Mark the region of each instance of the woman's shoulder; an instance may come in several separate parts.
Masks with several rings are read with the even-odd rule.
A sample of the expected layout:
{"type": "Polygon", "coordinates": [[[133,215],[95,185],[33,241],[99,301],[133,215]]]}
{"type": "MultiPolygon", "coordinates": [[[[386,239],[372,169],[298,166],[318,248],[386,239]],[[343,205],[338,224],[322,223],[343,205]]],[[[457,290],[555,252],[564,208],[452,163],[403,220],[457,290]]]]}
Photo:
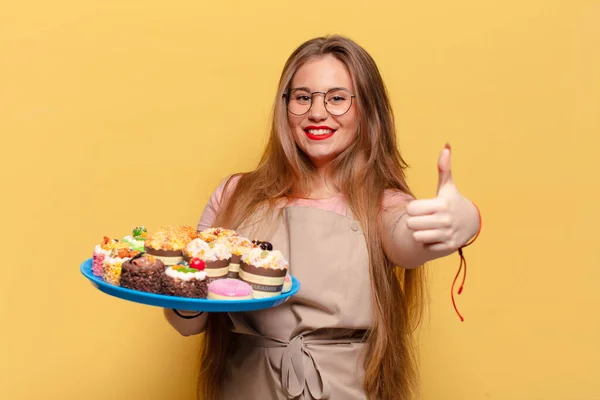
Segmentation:
{"type": "Polygon", "coordinates": [[[237,173],[228,176],[223,180],[221,182],[211,196],[217,200],[220,205],[224,197],[226,198],[234,192],[243,174],[241,173],[237,173]]]}
{"type": "Polygon", "coordinates": [[[209,228],[214,224],[216,217],[219,213],[224,200],[226,200],[232,194],[243,174],[239,173],[228,176],[224,179],[212,193],[203,211],[197,227],[198,230],[203,230],[209,228]]]}

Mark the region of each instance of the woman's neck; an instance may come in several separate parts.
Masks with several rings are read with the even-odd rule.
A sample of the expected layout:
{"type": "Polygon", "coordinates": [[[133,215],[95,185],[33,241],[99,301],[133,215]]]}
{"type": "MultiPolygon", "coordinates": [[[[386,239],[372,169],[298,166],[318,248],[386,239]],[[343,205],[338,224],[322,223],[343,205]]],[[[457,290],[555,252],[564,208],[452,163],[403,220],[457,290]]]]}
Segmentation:
{"type": "Polygon", "coordinates": [[[325,167],[315,169],[317,170],[310,190],[305,196],[312,199],[324,199],[334,197],[340,194],[339,190],[334,184],[329,173],[330,171],[325,167]]]}

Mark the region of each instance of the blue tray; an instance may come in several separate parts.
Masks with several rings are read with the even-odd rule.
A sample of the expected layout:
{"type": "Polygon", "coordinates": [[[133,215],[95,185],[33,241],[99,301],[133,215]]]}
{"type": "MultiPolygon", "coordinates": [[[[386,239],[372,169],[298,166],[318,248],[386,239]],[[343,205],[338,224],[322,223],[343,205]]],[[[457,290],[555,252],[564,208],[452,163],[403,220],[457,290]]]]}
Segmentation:
{"type": "Polygon", "coordinates": [[[215,312],[237,312],[259,310],[274,307],[279,305],[286,301],[289,297],[297,293],[300,288],[300,283],[296,278],[292,277],[292,287],[289,292],[273,297],[261,299],[241,300],[220,300],[189,298],[170,296],[150,293],[138,291],[113,285],[106,282],[100,277],[94,276],[91,271],[92,263],[92,258],[86,260],[81,264],[80,269],[81,273],[99,290],[109,295],[130,301],[153,306],[183,310],[215,312]]]}

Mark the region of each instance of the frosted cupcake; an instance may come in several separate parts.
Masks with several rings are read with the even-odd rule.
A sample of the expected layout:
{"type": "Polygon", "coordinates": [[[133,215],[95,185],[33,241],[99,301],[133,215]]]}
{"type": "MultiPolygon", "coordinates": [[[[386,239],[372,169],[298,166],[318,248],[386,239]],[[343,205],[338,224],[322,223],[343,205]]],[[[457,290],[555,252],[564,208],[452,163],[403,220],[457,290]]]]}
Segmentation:
{"type": "Polygon", "coordinates": [[[292,287],[292,282],[291,277],[288,272],[285,277],[283,286],[282,291],[282,293],[289,293],[292,287]]]}
{"type": "Polygon", "coordinates": [[[202,260],[205,262],[206,266],[207,279],[209,283],[216,279],[226,278],[229,271],[229,265],[232,255],[224,244],[215,242],[207,243],[201,239],[194,239],[186,248],[186,254],[190,254],[190,264],[197,258],[202,260]]]}
{"type": "Polygon", "coordinates": [[[238,234],[233,230],[218,227],[216,228],[209,228],[199,233],[198,237],[208,243],[215,241],[220,238],[227,237],[238,236],[238,234]]]}
{"type": "Polygon", "coordinates": [[[109,238],[105,236],[103,239],[103,242],[95,246],[93,255],[92,264],[92,268],[91,270],[93,275],[98,277],[102,276],[103,272],[103,265],[106,258],[110,256],[111,251],[115,246],[116,243],[118,243],[118,240],[109,238]]]}
{"type": "Polygon", "coordinates": [[[143,226],[138,226],[132,231],[132,235],[124,236],[123,241],[129,244],[131,249],[136,250],[141,252],[144,251],[145,242],[146,242],[148,234],[147,229],[143,226]]]}
{"type": "Polygon", "coordinates": [[[195,268],[188,267],[181,265],[175,265],[167,268],[162,276],[162,292],[167,295],[191,298],[207,298],[207,275],[202,265],[195,268]]]}
{"type": "Polygon", "coordinates": [[[113,285],[119,286],[123,262],[127,261],[135,256],[141,252],[133,250],[126,248],[119,248],[117,249],[113,249],[108,257],[105,258],[103,265],[103,270],[102,277],[104,281],[113,285]]]}
{"type": "Polygon", "coordinates": [[[183,250],[187,245],[191,241],[197,236],[196,232],[193,228],[185,226],[163,226],[156,231],[148,235],[144,248],[145,252],[158,258],[166,265],[176,265],[183,260],[183,250]]]}
{"type": "Polygon", "coordinates": [[[206,252],[210,251],[209,244],[203,240],[198,238],[193,240],[187,244],[183,251],[183,256],[184,260],[189,262],[193,258],[203,258],[199,256],[202,255],[206,252]]]}
{"type": "Polygon", "coordinates": [[[250,284],[254,290],[254,298],[262,298],[280,295],[282,291],[288,267],[288,263],[279,250],[264,250],[260,248],[254,248],[242,256],[241,261],[242,261],[239,274],[240,279],[250,284]]]}
{"type": "Polygon", "coordinates": [[[228,277],[236,279],[239,277],[239,272],[241,261],[241,256],[257,246],[257,245],[246,238],[241,236],[226,236],[218,238],[215,242],[216,243],[224,244],[231,254],[231,259],[229,265],[228,277]]]}

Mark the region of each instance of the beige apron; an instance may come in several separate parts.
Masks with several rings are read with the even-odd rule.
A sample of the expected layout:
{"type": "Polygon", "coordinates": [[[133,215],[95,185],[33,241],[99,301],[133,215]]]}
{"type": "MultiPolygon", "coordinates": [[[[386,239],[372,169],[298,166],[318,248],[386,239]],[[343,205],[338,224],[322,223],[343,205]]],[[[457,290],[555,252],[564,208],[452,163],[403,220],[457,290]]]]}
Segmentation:
{"type": "Polygon", "coordinates": [[[275,308],[253,312],[231,313],[237,345],[235,353],[227,359],[223,390],[225,400],[246,399],[311,399],[353,400],[366,398],[362,386],[364,371],[365,331],[371,327],[371,295],[369,279],[368,256],[365,239],[359,222],[351,217],[315,208],[292,206],[284,209],[273,233],[269,238],[256,238],[269,241],[286,256],[290,265],[290,273],[300,281],[302,289],[285,303],[275,308]]]}

